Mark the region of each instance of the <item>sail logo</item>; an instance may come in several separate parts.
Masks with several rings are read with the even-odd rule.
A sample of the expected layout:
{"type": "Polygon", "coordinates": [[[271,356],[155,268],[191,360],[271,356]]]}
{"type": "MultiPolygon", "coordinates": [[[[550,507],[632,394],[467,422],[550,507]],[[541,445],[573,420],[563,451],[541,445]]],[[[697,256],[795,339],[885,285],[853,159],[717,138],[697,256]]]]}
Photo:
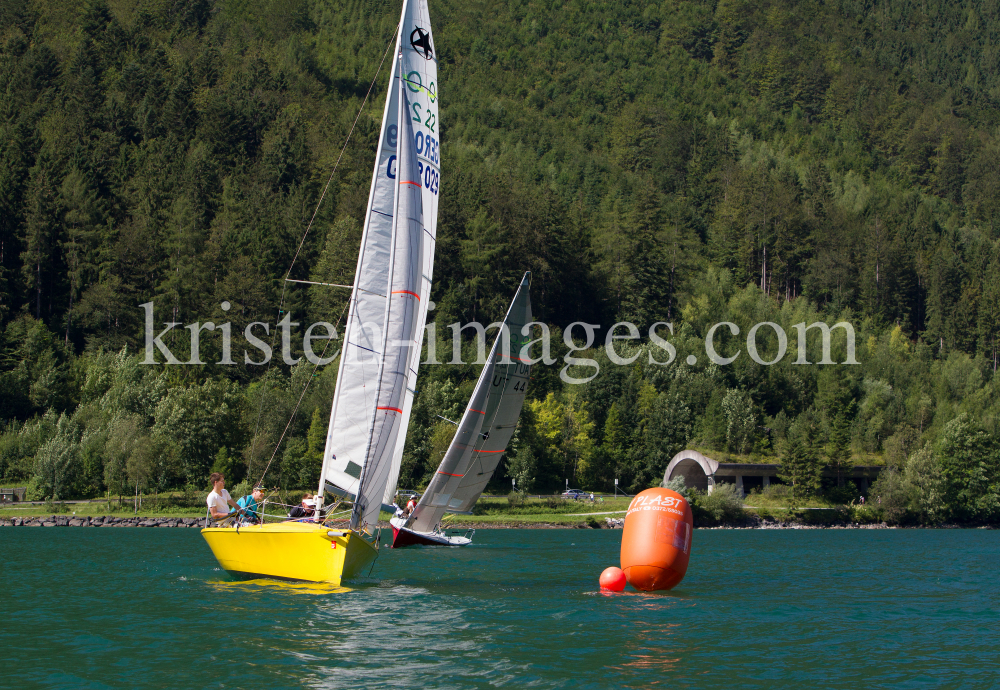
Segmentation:
{"type": "Polygon", "coordinates": [[[669,496],[664,496],[656,495],[654,496],[638,496],[630,503],[629,510],[638,509],[655,506],[666,508],[676,508],[681,506],[683,502],[682,499],[669,496]]]}
{"type": "MultiPolygon", "coordinates": [[[[430,162],[426,164],[422,160],[417,160],[418,174],[421,182],[421,186],[427,189],[435,195],[439,194],[440,174],[432,164],[439,162],[439,142],[429,135],[418,132],[414,138],[414,142],[418,156],[423,156],[430,162]]],[[[389,179],[396,179],[397,169],[397,155],[391,155],[386,160],[384,168],[384,176],[389,179]]],[[[388,145],[395,147],[397,134],[394,126],[387,129],[386,141],[388,145]]]]}
{"type": "Polygon", "coordinates": [[[517,351],[523,346],[528,344],[532,341],[528,335],[520,335],[516,333],[510,333],[510,344],[512,352],[517,351]]]}
{"type": "Polygon", "coordinates": [[[417,161],[418,169],[418,175],[423,179],[423,187],[429,190],[437,196],[439,190],[440,174],[434,168],[429,165],[424,165],[421,161],[417,161]]]}
{"type": "Polygon", "coordinates": [[[405,79],[403,80],[409,90],[415,93],[423,92],[427,94],[430,103],[435,103],[437,98],[434,81],[430,82],[429,86],[425,87],[423,84],[420,72],[414,70],[407,74],[405,79]]]}
{"type": "Polygon", "coordinates": [[[430,42],[430,33],[421,27],[417,27],[410,33],[410,43],[412,48],[426,60],[431,60],[433,56],[433,51],[430,42]]]}
{"type": "Polygon", "coordinates": [[[439,142],[432,136],[418,131],[414,137],[414,141],[418,155],[422,155],[433,164],[440,165],[439,142]]]}

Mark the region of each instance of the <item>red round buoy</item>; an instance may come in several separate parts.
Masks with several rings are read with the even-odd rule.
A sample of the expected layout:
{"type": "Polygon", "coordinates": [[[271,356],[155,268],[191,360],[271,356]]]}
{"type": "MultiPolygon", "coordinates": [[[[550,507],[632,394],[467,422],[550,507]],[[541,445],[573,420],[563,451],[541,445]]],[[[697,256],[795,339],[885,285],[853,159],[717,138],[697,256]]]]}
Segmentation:
{"type": "Polygon", "coordinates": [[[692,512],[687,502],[679,493],[663,488],[652,488],[639,493],[631,502],[624,521],[621,551],[621,567],[629,584],[640,591],[668,590],[680,583],[686,572],[688,566],[693,528],[692,512]]]}
{"type": "Polygon", "coordinates": [[[617,592],[622,592],[626,584],[626,577],[620,568],[612,566],[605,569],[600,576],[599,581],[601,589],[617,592]]]}

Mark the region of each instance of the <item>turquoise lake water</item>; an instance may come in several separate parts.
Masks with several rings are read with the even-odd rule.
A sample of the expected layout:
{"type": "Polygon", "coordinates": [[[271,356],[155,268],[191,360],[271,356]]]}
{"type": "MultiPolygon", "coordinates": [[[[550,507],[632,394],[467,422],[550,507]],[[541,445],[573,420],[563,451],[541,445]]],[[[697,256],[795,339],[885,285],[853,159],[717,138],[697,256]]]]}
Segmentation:
{"type": "Polygon", "coordinates": [[[0,686],[62,688],[197,688],[524,688],[770,688],[793,687],[996,688],[1000,684],[1000,530],[895,530],[695,531],[688,575],[672,593],[601,595],[596,582],[603,567],[618,564],[620,530],[479,530],[474,546],[464,548],[383,550],[371,575],[342,589],[266,582],[236,583],[220,570],[197,529],[5,528],[0,530],[3,623],[0,629],[0,686]]]}

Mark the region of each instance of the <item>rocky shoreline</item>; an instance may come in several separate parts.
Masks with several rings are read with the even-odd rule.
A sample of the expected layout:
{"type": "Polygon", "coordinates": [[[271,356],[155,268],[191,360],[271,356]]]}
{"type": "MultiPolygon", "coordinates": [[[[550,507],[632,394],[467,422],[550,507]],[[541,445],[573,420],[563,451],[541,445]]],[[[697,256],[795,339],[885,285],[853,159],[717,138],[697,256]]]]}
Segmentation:
{"type": "MultiPolygon", "coordinates": [[[[47,516],[0,518],[0,527],[154,527],[203,528],[204,518],[135,517],[51,515],[47,516]]],[[[588,524],[573,525],[569,524],[537,523],[512,523],[463,523],[448,528],[453,530],[493,528],[500,529],[555,529],[588,528],[588,524]]],[[[389,528],[389,522],[380,522],[378,527],[389,528]]]]}
{"type": "Polygon", "coordinates": [[[155,527],[201,528],[204,519],[192,518],[180,518],[162,517],[158,518],[142,517],[85,516],[50,515],[52,516],[0,518],[0,527],[155,527]]]}
{"type": "MultiPolygon", "coordinates": [[[[872,523],[809,524],[793,522],[780,522],[762,519],[756,516],[750,516],[747,520],[738,524],[704,525],[695,524],[695,529],[718,530],[747,529],[768,529],[772,530],[793,529],[896,529],[895,525],[891,526],[884,522],[872,523]]],[[[614,518],[605,518],[606,527],[614,529],[622,529],[625,519],[614,518]]]]}
{"type": "Polygon", "coordinates": [[[697,529],[705,529],[709,530],[716,529],[754,529],[777,530],[790,530],[845,529],[897,529],[897,526],[891,526],[884,522],[880,523],[873,523],[863,524],[859,523],[837,524],[823,524],[819,525],[813,524],[787,523],[765,523],[748,526],[725,525],[708,527],[710,526],[697,527],[697,529]]]}

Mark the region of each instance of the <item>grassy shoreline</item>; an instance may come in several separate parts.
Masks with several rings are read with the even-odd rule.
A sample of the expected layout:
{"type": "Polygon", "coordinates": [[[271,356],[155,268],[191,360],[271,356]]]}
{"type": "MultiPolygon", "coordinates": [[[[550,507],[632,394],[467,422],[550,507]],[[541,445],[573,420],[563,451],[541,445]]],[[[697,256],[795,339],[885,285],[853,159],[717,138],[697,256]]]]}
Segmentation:
{"type": "MultiPolygon", "coordinates": [[[[475,515],[449,515],[444,522],[445,527],[463,528],[480,526],[523,525],[529,527],[547,523],[570,527],[587,524],[589,516],[603,522],[603,517],[623,517],[630,498],[609,499],[604,503],[595,503],[557,499],[559,504],[531,499],[521,506],[513,506],[505,499],[482,499],[475,515]]],[[[117,502],[96,502],[65,504],[43,504],[17,507],[7,506],[0,508],[0,520],[9,520],[16,517],[28,519],[52,516],[69,517],[87,517],[110,516],[123,518],[203,518],[206,512],[200,508],[171,506],[157,509],[145,506],[137,511],[130,505],[118,506],[117,502]]],[[[379,521],[388,527],[389,513],[381,512],[379,521]]]]}
{"type": "MultiPolygon", "coordinates": [[[[487,528],[609,528],[607,518],[618,519],[623,518],[631,499],[627,497],[610,497],[598,502],[553,498],[531,499],[487,497],[480,500],[473,515],[447,515],[442,527],[457,530],[487,528]]],[[[696,528],[730,527],[747,528],[872,526],[885,524],[880,506],[851,504],[839,505],[817,497],[788,506],[788,499],[751,494],[746,497],[741,510],[721,519],[712,517],[694,501],[693,506],[696,528]]],[[[64,505],[42,504],[31,506],[6,505],[0,508],[0,523],[11,524],[13,517],[29,520],[52,516],[71,519],[114,517],[119,519],[158,520],[203,519],[206,512],[201,507],[181,506],[145,506],[136,512],[132,505],[101,501],[64,505]]],[[[388,527],[389,513],[380,514],[380,526],[388,527]]]]}

